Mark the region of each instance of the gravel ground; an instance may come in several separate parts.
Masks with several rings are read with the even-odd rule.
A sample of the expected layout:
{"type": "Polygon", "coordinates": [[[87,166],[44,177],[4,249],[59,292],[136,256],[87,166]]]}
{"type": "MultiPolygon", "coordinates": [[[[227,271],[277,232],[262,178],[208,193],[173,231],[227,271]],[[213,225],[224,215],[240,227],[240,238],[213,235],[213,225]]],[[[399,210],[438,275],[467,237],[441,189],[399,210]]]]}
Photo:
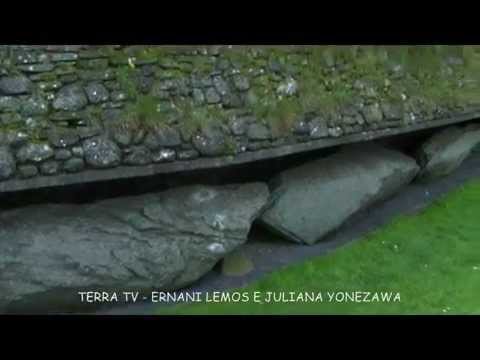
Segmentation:
{"type": "MultiPolygon", "coordinates": [[[[398,215],[415,213],[427,206],[434,200],[453,190],[467,181],[480,177],[480,153],[474,153],[456,172],[447,177],[428,184],[411,184],[393,198],[354,216],[336,232],[327,237],[324,242],[311,246],[303,246],[274,239],[257,226],[253,226],[249,242],[240,250],[254,262],[255,269],[246,276],[238,277],[229,277],[222,275],[218,267],[212,271],[194,285],[184,291],[219,291],[242,287],[254,281],[271,272],[290,264],[303,261],[309,258],[324,255],[342,245],[359,239],[365,234],[386,224],[398,215]]],[[[123,307],[100,311],[96,314],[113,315],[151,315],[160,304],[142,303],[123,307]]]]}

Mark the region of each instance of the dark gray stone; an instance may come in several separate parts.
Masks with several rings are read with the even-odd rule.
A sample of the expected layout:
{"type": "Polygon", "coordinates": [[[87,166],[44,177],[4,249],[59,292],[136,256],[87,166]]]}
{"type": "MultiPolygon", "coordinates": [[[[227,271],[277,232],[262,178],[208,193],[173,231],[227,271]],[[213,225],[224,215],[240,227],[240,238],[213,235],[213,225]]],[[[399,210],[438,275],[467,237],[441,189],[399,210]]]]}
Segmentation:
{"type": "Polygon", "coordinates": [[[381,122],[383,119],[383,114],[382,110],[379,105],[380,104],[372,104],[374,105],[369,105],[365,107],[362,111],[362,113],[365,119],[368,124],[372,124],[381,122]]]}
{"type": "Polygon", "coordinates": [[[230,120],[229,126],[231,131],[234,136],[241,136],[246,134],[248,128],[249,122],[249,118],[247,117],[235,117],[230,120]]]}
{"type": "Polygon", "coordinates": [[[72,156],[72,152],[69,150],[65,149],[55,150],[55,160],[60,161],[64,161],[70,159],[72,156]]]}
{"type": "Polygon", "coordinates": [[[66,148],[76,144],[79,142],[80,138],[75,130],[67,130],[53,129],[48,132],[48,137],[49,141],[54,147],[61,148],[66,148]]]}
{"type": "Polygon", "coordinates": [[[58,92],[54,101],[53,102],[53,107],[55,110],[72,111],[77,111],[82,109],[88,105],[88,100],[84,90],[80,85],[76,84],[72,84],[64,87],[58,92]]]}
{"type": "Polygon", "coordinates": [[[205,98],[208,104],[217,104],[221,102],[221,97],[217,91],[216,92],[215,88],[207,88],[205,91],[205,98]]]}
{"type": "Polygon", "coordinates": [[[80,138],[81,139],[87,139],[96,136],[100,135],[102,133],[102,129],[100,127],[96,126],[89,126],[87,127],[83,127],[76,129],[76,132],[80,138]]]}
{"type": "Polygon", "coordinates": [[[205,102],[206,101],[205,96],[202,90],[198,88],[194,88],[193,91],[193,98],[196,105],[203,105],[205,102]]]}
{"type": "Polygon", "coordinates": [[[73,156],[81,158],[85,157],[84,156],[84,151],[82,146],[75,146],[71,149],[73,156]]]}
{"type": "Polygon", "coordinates": [[[114,102],[122,102],[128,100],[128,95],[123,91],[113,91],[111,94],[111,100],[114,102]]]}
{"type": "Polygon", "coordinates": [[[104,137],[93,137],[95,138],[88,139],[83,142],[83,148],[85,156],[86,163],[94,168],[99,168],[99,169],[116,167],[116,166],[120,165],[121,161],[122,154],[120,148],[112,141],[104,137]]]}
{"type": "Polygon", "coordinates": [[[31,178],[37,176],[39,172],[37,167],[34,165],[22,165],[18,167],[18,172],[20,177],[24,179],[31,178]]]}
{"type": "Polygon", "coordinates": [[[7,113],[3,114],[0,114],[0,125],[8,127],[9,127],[11,124],[14,128],[16,124],[19,128],[20,127],[25,123],[25,121],[22,116],[18,113],[7,113]]]}
{"type": "Polygon", "coordinates": [[[152,153],[152,161],[155,163],[160,163],[171,162],[175,161],[176,157],[176,151],[171,149],[162,149],[156,151],[152,153]]]}
{"type": "Polygon", "coordinates": [[[105,102],[109,100],[109,92],[102,83],[90,83],[85,87],[85,91],[87,95],[89,102],[93,104],[97,104],[105,102]]]}
{"type": "Polygon", "coordinates": [[[217,128],[207,128],[202,131],[202,133],[193,136],[193,144],[195,148],[199,151],[201,155],[213,157],[214,156],[219,156],[226,153],[226,140],[225,136],[221,130],[217,128]]]}
{"type": "Polygon", "coordinates": [[[40,63],[38,64],[24,65],[17,67],[24,72],[31,74],[35,74],[48,72],[52,71],[55,67],[55,65],[51,63],[40,63]]]}
{"type": "Polygon", "coordinates": [[[174,290],[183,288],[193,283],[210,271],[220,260],[246,242],[252,223],[268,200],[269,194],[267,185],[257,183],[216,187],[194,186],[174,189],[161,193],[112,199],[88,205],[44,205],[21,208],[0,213],[0,223],[9,225],[0,227],[0,289],[0,311],[5,313],[16,312],[62,312],[77,307],[80,302],[78,292],[87,289],[102,289],[106,291],[142,291],[141,297],[148,296],[152,290],[174,290]]]}
{"type": "Polygon", "coordinates": [[[236,75],[234,76],[233,77],[233,81],[235,86],[237,90],[242,91],[248,91],[250,88],[250,83],[248,78],[242,75],[236,75]]]}
{"type": "Polygon", "coordinates": [[[7,95],[18,95],[30,93],[32,89],[32,84],[30,80],[26,77],[21,75],[14,76],[5,76],[0,78],[0,94],[7,95]]]}
{"type": "Polygon", "coordinates": [[[49,161],[42,163],[40,166],[40,171],[42,175],[50,176],[55,175],[59,172],[59,163],[55,161],[49,161]]]}
{"type": "Polygon", "coordinates": [[[6,133],[6,144],[7,144],[13,148],[17,148],[27,143],[28,139],[28,134],[22,131],[17,131],[11,130],[6,133]]]}
{"type": "Polygon", "coordinates": [[[82,171],[85,167],[85,163],[83,159],[79,158],[72,158],[64,162],[63,167],[64,170],[69,173],[74,173],[82,171]]]}
{"type": "Polygon", "coordinates": [[[392,195],[414,178],[418,172],[418,166],[414,160],[400,153],[377,146],[365,144],[351,146],[331,156],[285,171],[273,180],[271,186],[273,190],[271,205],[260,218],[262,223],[290,240],[301,243],[314,244],[342,224],[354,213],[392,195]]]}
{"type": "Polygon", "coordinates": [[[222,103],[224,108],[232,109],[233,108],[241,108],[243,105],[243,101],[241,97],[237,93],[229,92],[222,98],[222,103]]]}
{"type": "Polygon", "coordinates": [[[310,125],[305,119],[301,119],[294,124],[293,131],[296,135],[309,135],[311,131],[310,126],[310,125]]]}
{"type": "Polygon", "coordinates": [[[9,178],[13,176],[16,170],[16,163],[15,159],[8,146],[0,146],[0,180],[4,180],[9,178]]]}
{"type": "Polygon", "coordinates": [[[381,107],[385,118],[388,120],[399,120],[403,119],[404,115],[403,106],[400,104],[393,104],[383,103],[381,107]]]}
{"type": "Polygon", "coordinates": [[[221,96],[225,96],[229,93],[231,92],[230,88],[228,84],[222,77],[218,76],[217,76],[213,78],[213,82],[214,86],[217,91],[221,96]]]}
{"type": "Polygon", "coordinates": [[[177,153],[177,159],[180,161],[188,161],[197,159],[200,155],[198,151],[194,150],[182,150],[177,153]]]}
{"type": "Polygon", "coordinates": [[[78,58],[78,54],[76,53],[53,53],[51,56],[51,61],[54,62],[67,62],[76,61],[78,58]]]}
{"type": "Polygon", "coordinates": [[[21,107],[21,103],[18,98],[10,96],[0,96],[0,112],[16,112],[20,111],[21,107]]]}
{"type": "Polygon", "coordinates": [[[255,124],[250,124],[248,128],[248,137],[250,140],[257,141],[267,140],[271,139],[272,135],[270,131],[266,126],[262,124],[254,123],[255,124]]]}
{"type": "Polygon", "coordinates": [[[152,155],[150,151],[147,147],[143,146],[135,146],[135,147],[130,148],[128,153],[125,157],[123,161],[125,164],[135,166],[147,165],[151,163],[152,161],[152,155]]]}
{"type": "Polygon", "coordinates": [[[112,136],[115,142],[122,147],[127,147],[131,145],[133,139],[133,135],[131,130],[129,128],[116,126],[112,131],[112,136]]]}
{"type": "Polygon", "coordinates": [[[19,149],[16,155],[17,159],[20,163],[33,162],[39,163],[54,157],[54,151],[49,144],[45,143],[41,144],[42,143],[28,143],[19,149]]]}
{"type": "Polygon", "coordinates": [[[309,124],[310,128],[310,136],[312,139],[316,139],[325,138],[329,136],[329,131],[327,122],[323,119],[319,118],[313,118],[315,119],[311,120],[309,124]]]}
{"type": "Polygon", "coordinates": [[[182,144],[181,137],[179,131],[172,127],[168,126],[161,126],[149,132],[145,140],[145,145],[151,150],[156,150],[161,148],[170,147],[174,147],[178,146],[182,144]]]}
{"type": "Polygon", "coordinates": [[[445,176],[449,174],[459,167],[466,158],[470,155],[472,151],[480,142],[480,126],[465,127],[467,128],[454,127],[450,127],[438,132],[425,142],[417,151],[417,160],[422,169],[418,177],[423,181],[427,181],[445,176]]]}

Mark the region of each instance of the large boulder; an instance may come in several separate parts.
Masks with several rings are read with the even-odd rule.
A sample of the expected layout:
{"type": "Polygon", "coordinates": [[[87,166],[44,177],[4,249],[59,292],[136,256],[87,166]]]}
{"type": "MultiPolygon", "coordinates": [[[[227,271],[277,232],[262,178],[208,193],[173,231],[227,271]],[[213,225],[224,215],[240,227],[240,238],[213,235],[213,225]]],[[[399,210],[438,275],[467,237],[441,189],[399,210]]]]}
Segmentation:
{"type": "Polygon", "coordinates": [[[427,181],[448,175],[461,165],[461,164],[470,154],[473,150],[480,142],[480,126],[474,126],[463,127],[449,127],[435,134],[422,145],[417,152],[417,160],[421,167],[419,178],[422,181],[427,181]]]}
{"type": "Polygon", "coordinates": [[[258,183],[217,187],[195,186],[174,189],[159,193],[133,197],[112,199],[88,205],[43,205],[17,209],[0,213],[0,308],[4,312],[53,312],[78,309],[83,309],[78,291],[118,291],[144,291],[146,297],[151,290],[174,290],[189,285],[204,275],[220,260],[246,241],[252,222],[268,201],[269,193],[267,185],[258,183]]]}
{"type": "Polygon", "coordinates": [[[272,203],[259,219],[261,223],[290,240],[301,243],[314,244],[341,225],[354,213],[376,202],[392,195],[404,185],[410,182],[417,175],[418,167],[414,160],[398,152],[373,145],[359,144],[345,149],[333,155],[283,172],[272,181],[272,203]]]}

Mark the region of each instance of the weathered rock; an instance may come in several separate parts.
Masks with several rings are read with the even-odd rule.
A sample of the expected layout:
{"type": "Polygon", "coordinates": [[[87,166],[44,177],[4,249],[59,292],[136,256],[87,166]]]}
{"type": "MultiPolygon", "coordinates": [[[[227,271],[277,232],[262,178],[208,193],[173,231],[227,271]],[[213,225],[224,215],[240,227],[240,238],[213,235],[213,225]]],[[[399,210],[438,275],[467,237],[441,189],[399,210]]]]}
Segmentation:
{"type": "Polygon", "coordinates": [[[48,138],[51,144],[55,147],[60,148],[64,148],[69,147],[78,143],[80,139],[79,135],[73,130],[67,130],[53,129],[48,132],[48,138]]]}
{"type": "Polygon", "coordinates": [[[176,157],[176,151],[171,149],[163,149],[155,151],[152,155],[152,161],[155,163],[159,163],[170,162],[175,161],[176,157]]]}
{"type": "Polygon", "coordinates": [[[93,137],[95,138],[88,139],[83,142],[83,147],[85,158],[87,164],[95,168],[109,168],[118,166],[121,162],[121,156],[122,156],[120,148],[112,141],[104,137],[93,137]]]}
{"type": "Polygon", "coordinates": [[[249,125],[248,132],[248,139],[256,141],[267,140],[271,138],[271,134],[269,130],[266,126],[256,123],[254,123],[249,125]]]}
{"type": "Polygon", "coordinates": [[[250,89],[250,83],[248,78],[242,75],[236,75],[234,76],[233,77],[233,81],[235,86],[237,90],[242,91],[246,91],[250,89]]]}
{"type": "Polygon", "coordinates": [[[315,118],[309,123],[310,129],[310,137],[314,139],[316,139],[325,138],[329,136],[329,131],[327,122],[320,118],[315,118]]]}
{"type": "Polygon", "coordinates": [[[0,112],[16,112],[20,111],[21,105],[21,104],[20,100],[16,97],[12,96],[0,96],[0,112]]]}
{"type": "Polygon", "coordinates": [[[268,227],[281,234],[286,238],[299,243],[313,244],[338,227],[356,212],[367,207],[375,202],[389,197],[415,177],[418,171],[418,166],[414,160],[398,152],[367,144],[363,144],[356,146],[352,146],[333,155],[284,172],[272,181],[273,194],[272,199],[272,204],[261,217],[261,222],[268,227]]]}
{"type": "Polygon", "coordinates": [[[72,152],[69,150],[65,149],[55,150],[55,160],[62,161],[70,159],[72,156],[72,152]]]}
{"type": "Polygon", "coordinates": [[[245,134],[246,134],[248,127],[249,121],[248,123],[249,119],[248,117],[234,117],[234,118],[230,120],[229,125],[231,131],[233,135],[237,136],[241,136],[245,134]]]}
{"type": "Polygon", "coordinates": [[[480,126],[463,128],[457,127],[449,127],[437,133],[424,143],[417,152],[417,160],[421,167],[419,178],[424,181],[430,180],[448,175],[461,165],[462,162],[469,156],[472,151],[480,142],[480,126]]]}
{"type": "Polygon", "coordinates": [[[27,143],[28,138],[28,134],[22,131],[15,130],[11,130],[6,133],[6,144],[7,144],[14,148],[17,148],[27,143]]]}
{"type": "Polygon", "coordinates": [[[112,131],[112,136],[116,143],[123,147],[128,147],[132,142],[133,138],[133,134],[131,130],[129,128],[125,127],[120,127],[116,126],[112,131]]]}
{"type": "Polygon", "coordinates": [[[181,161],[185,161],[194,160],[198,158],[199,158],[200,155],[198,151],[196,150],[182,150],[177,153],[177,159],[181,161]]]}
{"type": "Polygon", "coordinates": [[[77,111],[82,109],[88,105],[88,100],[86,96],[85,92],[81,86],[76,84],[72,84],[64,87],[59,91],[53,103],[53,107],[55,110],[70,111],[77,111]]]}
{"type": "Polygon", "coordinates": [[[383,119],[383,114],[382,110],[379,105],[380,104],[374,104],[372,105],[366,106],[362,111],[362,113],[365,119],[368,124],[372,124],[381,122],[383,119]]]}
{"type": "Polygon", "coordinates": [[[85,87],[85,91],[87,95],[88,99],[92,104],[96,104],[108,101],[109,97],[109,93],[105,86],[100,83],[90,83],[85,87]]]}
{"type": "Polygon", "coordinates": [[[180,133],[176,129],[169,126],[162,126],[150,132],[147,136],[145,140],[145,145],[151,150],[156,150],[160,148],[169,147],[174,147],[178,146],[182,144],[181,137],[180,133]]]}
{"type": "Polygon", "coordinates": [[[38,163],[49,159],[54,156],[54,151],[49,144],[43,143],[45,144],[35,143],[28,143],[19,149],[17,153],[17,158],[20,163],[24,163],[29,161],[38,163]]]}
{"type": "Polygon", "coordinates": [[[19,75],[20,76],[6,76],[0,78],[0,94],[7,95],[18,95],[30,93],[32,89],[32,83],[27,77],[19,75]]]}
{"type": "Polygon", "coordinates": [[[129,153],[125,156],[124,162],[125,164],[135,166],[146,165],[152,162],[152,155],[150,151],[147,147],[143,146],[136,146],[129,149],[129,153]]]}
{"type": "Polygon", "coordinates": [[[29,116],[42,115],[47,114],[49,110],[49,106],[48,102],[45,98],[37,96],[34,96],[29,98],[22,103],[21,111],[24,116],[29,116]]]}
{"type": "Polygon", "coordinates": [[[82,146],[75,146],[71,149],[73,156],[81,158],[85,157],[84,156],[84,151],[82,146]]]}
{"type": "Polygon", "coordinates": [[[8,146],[0,146],[0,180],[4,180],[9,178],[15,173],[16,169],[16,163],[15,159],[10,150],[8,146]]]}
{"type": "Polygon", "coordinates": [[[81,171],[85,168],[85,163],[83,159],[79,158],[72,158],[68,160],[63,164],[63,168],[66,172],[71,173],[75,173],[81,171]]]}
{"type": "Polygon", "coordinates": [[[18,172],[20,177],[25,179],[30,178],[37,176],[39,172],[37,167],[34,165],[22,165],[18,167],[18,172]]]}
{"type": "Polygon", "coordinates": [[[198,134],[193,137],[193,145],[202,155],[211,157],[215,156],[219,156],[225,154],[226,150],[226,143],[225,136],[220,129],[216,128],[207,128],[202,131],[202,133],[198,134]]]}
{"type": "Polygon", "coordinates": [[[42,175],[52,176],[58,173],[60,167],[58,162],[54,161],[49,161],[42,163],[40,166],[40,171],[42,175]]]}
{"type": "Polygon", "coordinates": [[[221,97],[215,89],[216,88],[207,88],[205,91],[205,99],[208,104],[217,104],[221,102],[221,97]]]}
{"type": "Polygon", "coordinates": [[[152,290],[172,290],[182,288],[194,282],[210,271],[219,260],[246,242],[251,224],[268,200],[269,193],[266,184],[251,184],[216,187],[195,186],[175,189],[160,193],[134,197],[113,199],[89,205],[53,205],[33,206],[0,213],[0,308],[4,312],[55,312],[71,310],[81,304],[78,292],[86,289],[104,291],[139,291],[147,297],[152,290]]]}

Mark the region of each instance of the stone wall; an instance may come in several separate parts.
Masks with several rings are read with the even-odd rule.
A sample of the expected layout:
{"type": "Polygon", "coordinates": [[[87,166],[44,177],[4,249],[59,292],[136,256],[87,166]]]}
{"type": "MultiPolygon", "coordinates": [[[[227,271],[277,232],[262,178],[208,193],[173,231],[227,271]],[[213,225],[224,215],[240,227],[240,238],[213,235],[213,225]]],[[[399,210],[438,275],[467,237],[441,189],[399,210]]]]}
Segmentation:
{"type": "Polygon", "coordinates": [[[420,123],[467,112],[476,107],[475,49],[468,54],[460,47],[446,47],[448,51],[436,46],[414,49],[357,47],[335,48],[307,46],[274,47],[222,46],[191,46],[187,47],[131,46],[46,45],[26,46],[2,45],[0,49],[0,181],[49,177],[111,168],[135,166],[192,161],[202,158],[235,157],[244,153],[357,134],[369,139],[373,133],[387,129],[408,128],[420,123]]]}

